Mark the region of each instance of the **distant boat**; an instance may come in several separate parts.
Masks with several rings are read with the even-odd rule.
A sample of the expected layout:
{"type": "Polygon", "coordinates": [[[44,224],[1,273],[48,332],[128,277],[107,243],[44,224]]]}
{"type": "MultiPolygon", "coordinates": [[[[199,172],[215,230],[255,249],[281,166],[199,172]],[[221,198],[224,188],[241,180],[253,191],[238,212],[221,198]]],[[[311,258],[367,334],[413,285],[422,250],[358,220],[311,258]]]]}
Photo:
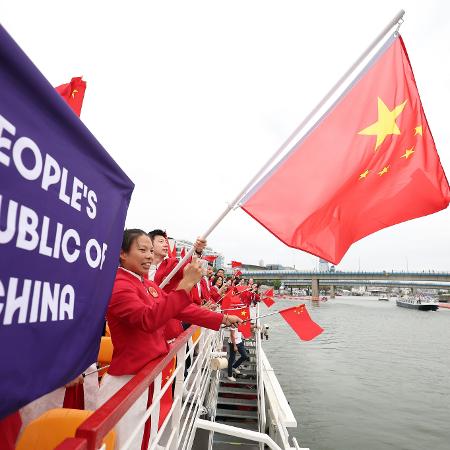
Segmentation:
{"type": "Polygon", "coordinates": [[[396,304],[401,307],[413,309],[429,311],[428,310],[436,311],[439,307],[438,302],[429,297],[404,297],[396,300],[396,304]]]}
{"type": "Polygon", "coordinates": [[[380,296],[378,299],[378,301],[390,301],[390,299],[388,295],[384,295],[386,296],[380,296]]]}

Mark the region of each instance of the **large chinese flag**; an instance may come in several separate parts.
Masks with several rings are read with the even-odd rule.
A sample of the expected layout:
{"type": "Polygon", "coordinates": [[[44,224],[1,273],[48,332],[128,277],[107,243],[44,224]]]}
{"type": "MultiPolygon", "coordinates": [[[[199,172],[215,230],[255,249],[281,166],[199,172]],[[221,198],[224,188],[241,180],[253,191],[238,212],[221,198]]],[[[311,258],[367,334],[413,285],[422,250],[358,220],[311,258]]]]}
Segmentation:
{"type": "Polygon", "coordinates": [[[280,314],[284,319],[291,327],[300,339],[307,341],[311,340],[323,332],[323,329],[316,323],[312,320],[304,304],[300,305],[283,310],[280,311],[280,314]]]}
{"type": "Polygon", "coordinates": [[[375,58],[360,77],[313,129],[291,151],[241,202],[242,208],[288,246],[304,250],[336,264],[340,261],[352,243],[383,228],[444,209],[450,201],[449,185],[440,162],[421,103],[403,40],[399,37],[393,39],[375,58]]]}
{"type": "Polygon", "coordinates": [[[63,97],[75,113],[80,116],[83,101],[86,87],[86,82],[80,77],[73,77],[70,83],[64,84],[59,86],[55,88],[58,93],[63,97]]]}

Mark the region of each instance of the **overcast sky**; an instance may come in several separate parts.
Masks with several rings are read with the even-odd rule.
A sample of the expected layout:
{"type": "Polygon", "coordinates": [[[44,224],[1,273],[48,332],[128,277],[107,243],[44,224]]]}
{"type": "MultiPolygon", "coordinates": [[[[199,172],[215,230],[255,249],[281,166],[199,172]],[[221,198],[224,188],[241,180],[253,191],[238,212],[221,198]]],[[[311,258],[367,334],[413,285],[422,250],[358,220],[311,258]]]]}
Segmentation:
{"type": "MultiPolygon", "coordinates": [[[[128,213],[127,226],[146,229],[163,228],[173,237],[191,240],[203,233],[249,180],[400,9],[407,9],[401,32],[408,50],[425,111],[446,173],[450,176],[450,3],[443,1],[315,1],[146,1],[121,2],[79,1],[15,1],[2,3],[1,14],[2,24],[54,86],[68,82],[72,76],[82,75],[88,84],[81,116],[83,121],[136,185],[128,213]]],[[[383,230],[353,245],[338,267],[342,270],[450,270],[450,211],[445,211],[383,230]]],[[[301,251],[288,248],[243,212],[237,209],[229,215],[209,238],[209,245],[230,259],[251,263],[280,263],[302,269],[312,269],[317,266],[317,258],[301,251]]]]}

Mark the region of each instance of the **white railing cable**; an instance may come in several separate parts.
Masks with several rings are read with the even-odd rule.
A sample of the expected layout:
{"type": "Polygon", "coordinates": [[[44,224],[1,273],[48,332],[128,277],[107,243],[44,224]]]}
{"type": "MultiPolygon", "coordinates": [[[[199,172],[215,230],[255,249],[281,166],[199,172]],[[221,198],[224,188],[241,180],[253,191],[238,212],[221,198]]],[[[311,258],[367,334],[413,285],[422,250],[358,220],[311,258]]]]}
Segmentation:
{"type": "MultiPolygon", "coordinates": [[[[175,444],[171,449],[178,449],[178,441],[182,435],[191,411],[194,400],[198,397],[198,393],[193,394],[193,387],[198,384],[197,379],[202,373],[201,369],[197,369],[204,363],[207,364],[207,358],[211,352],[209,345],[212,342],[213,332],[209,332],[202,352],[194,359],[193,357],[195,348],[199,343],[200,339],[193,343],[191,339],[189,352],[186,352],[186,344],[183,345],[177,354],[177,367],[161,389],[161,383],[162,373],[158,374],[154,383],[154,389],[152,403],[138,422],[121,449],[122,450],[129,450],[133,440],[140,431],[149,417],[151,416],[151,425],[150,448],[154,448],[161,437],[171,418],[172,420],[172,434],[178,434],[177,439],[172,439],[175,444]],[[158,426],[160,411],[160,400],[168,389],[172,389],[172,382],[176,377],[174,398],[173,403],[162,425],[158,431],[158,426]],[[188,398],[193,395],[192,403],[186,415],[185,423],[180,433],[179,429],[181,418],[186,407],[187,401],[181,406],[183,393],[194,371],[196,372],[188,392],[188,398]],[[191,366],[185,381],[184,379],[184,372],[186,360],[191,355],[191,366]]],[[[190,419],[192,423],[195,417],[190,419]]],[[[205,333],[204,329],[201,334],[205,333]]]]}
{"type": "Polygon", "coordinates": [[[264,379],[262,367],[261,348],[260,322],[259,318],[260,312],[260,306],[258,302],[256,309],[256,316],[257,318],[255,323],[256,327],[255,332],[255,349],[256,357],[257,379],[258,407],[258,427],[260,432],[264,433],[266,425],[265,397],[264,386],[264,379]]]}

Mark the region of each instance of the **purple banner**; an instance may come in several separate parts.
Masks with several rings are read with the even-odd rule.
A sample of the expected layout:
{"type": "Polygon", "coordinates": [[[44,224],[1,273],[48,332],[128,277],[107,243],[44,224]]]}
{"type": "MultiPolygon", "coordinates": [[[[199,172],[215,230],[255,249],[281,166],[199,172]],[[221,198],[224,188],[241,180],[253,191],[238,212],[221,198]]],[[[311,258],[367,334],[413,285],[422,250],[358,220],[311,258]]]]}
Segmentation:
{"type": "Polygon", "coordinates": [[[126,213],[134,185],[7,33],[0,26],[0,359],[0,418],[39,397],[71,381],[96,360],[105,313],[115,276],[126,213]]]}

